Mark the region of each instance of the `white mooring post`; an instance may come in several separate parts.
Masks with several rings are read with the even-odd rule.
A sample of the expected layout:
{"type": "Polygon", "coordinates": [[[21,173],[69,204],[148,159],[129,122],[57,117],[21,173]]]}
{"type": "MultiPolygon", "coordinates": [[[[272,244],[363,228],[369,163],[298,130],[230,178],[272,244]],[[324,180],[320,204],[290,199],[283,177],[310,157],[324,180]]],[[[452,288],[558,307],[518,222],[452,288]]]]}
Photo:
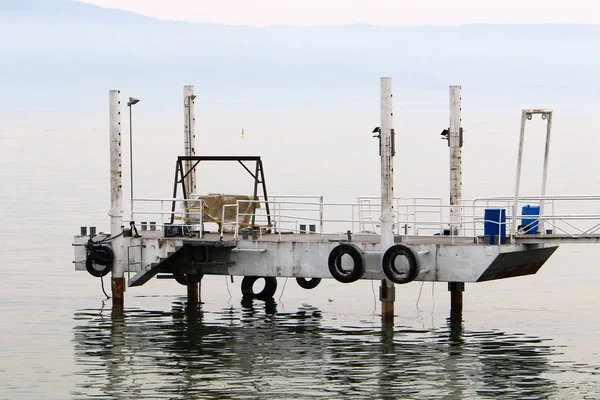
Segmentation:
{"type": "Polygon", "coordinates": [[[462,119],[462,110],[461,103],[462,97],[461,90],[461,86],[450,86],[450,122],[448,136],[450,151],[450,206],[451,235],[455,235],[457,231],[462,231],[463,225],[463,209],[461,204],[462,198],[462,135],[461,131],[462,119]]]}
{"type": "MultiPolygon", "coordinates": [[[[196,156],[195,137],[195,99],[196,97],[194,93],[195,89],[195,85],[186,85],[184,88],[184,156],[196,156]]],[[[184,161],[184,175],[186,175],[184,182],[187,198],[191,198],[191,195],[196,193],[196,170],[191,168],[195,165],[195,161],[184,161]]],[[[195,275],[187,275],[187,282],[188,305],[194,307],[199,303],[200,295],[200,279],[195,275]]],[[[187,203],[184,204],[185,211],[184,213],[186,224],[190,223],[189,215],[188,211],[189,207],[187,203]]],[[[200,227],[200,232],[203,232],[203,227],[200,227]]]]}
{"type": "MultiPolygon", "coordinates": [[[[462,234],[463,226],[462,185],[462,149],[463,143],[462,120],[462,90],[461,86],[450,86],[449,93],[449,101],[450,105],[448,141],[450,152],[450,235],[462,234]]],[[[462,318],[462,313],[464,282],[448,282],[448,288],[451,298],[451,321],[460,321],[462,318]]]]}
{"type": "MultiPolygon", "coordinates": [[[[109,94],[110,144],[110,175],[111,197],[110,217],[111,223],[111,236],[118,236],[123,230],[122,156],[121,110],[120,91],[116,90],[111,90],[109,94]]],[[[114,254],[114,258],[112,270],[112,288],[113,310],[119,311],[123,309],[124,299],[124,273],[126,258],[123,236],[119,236],[111,241],[111,247],[114,254]]]]}
{"type": "MultiPolygon", "coordinates": [[[[395,154],[394,142],[392,78],[384,77],[381,80],[381,116],[380,139],[381,173],[381,244],[382,256],[388,248],[394,245],[394,214],[393,205],[394,197],[393,184],[394,180],[393,171],[393,159],[395,154]]],[[[393,282],[385,279],[381,281],[380,292],[380,298],[382,306],[382,321],[384,328],[393,326],[394,314],[394,310],[395,290],[393,282]]]]}
{"type": "MultiPolygon", "coordinates": [[[[195,116],[194,101],[196,97],[194,93],[195,85],[186,85],[184,88],[184,156],[196,156],[195,139],[195,116]]],[[[196,192],[196,173],[194,169],[187,177],[184,182],[188,196],[196,192]]],[[[184,174],[188,173],[194,164],[195,163],[187,160],[184,164],[184,174]]]]}

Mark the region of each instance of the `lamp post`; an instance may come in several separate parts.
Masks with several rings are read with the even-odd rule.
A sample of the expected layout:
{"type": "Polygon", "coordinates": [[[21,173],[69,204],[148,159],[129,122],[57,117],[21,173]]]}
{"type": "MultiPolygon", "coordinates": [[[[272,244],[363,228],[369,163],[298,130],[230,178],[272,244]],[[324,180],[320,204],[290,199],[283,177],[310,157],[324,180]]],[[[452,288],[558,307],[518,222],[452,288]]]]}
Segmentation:
{"type": "Polygon", "coordinates": [[[130,124],[129,135],[130,167],[130,199],[131,221],[134,221],[133,208],[134,189],[133,188],[133,171],[132,148],[132,106],[138,103],[141,100],[131,97],[130,97],[127,105],[129,108],[129,120],[130,124]]]}

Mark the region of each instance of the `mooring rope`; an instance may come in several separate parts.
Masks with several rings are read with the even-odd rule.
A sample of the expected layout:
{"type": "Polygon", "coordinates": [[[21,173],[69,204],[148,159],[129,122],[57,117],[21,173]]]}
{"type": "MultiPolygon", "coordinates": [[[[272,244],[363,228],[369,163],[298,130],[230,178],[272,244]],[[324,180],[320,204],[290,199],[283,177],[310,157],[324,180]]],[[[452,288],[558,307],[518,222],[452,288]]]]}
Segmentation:
{"type": "Polygon", "coordinates": [[[100,279],[101,277],[101,285],[102,291],[106,297],[106,300],[110,299],[110,296],[108,296],[105,290],[103,281],[103,277],[101,275],[100,279]]]}
{"type": "Polygon", "coordinates": [[[435,309],[435,299],[434,294],[435,282],[432,281],[432,314],[433,316],[433,312],[435,309]]]}
{"type": "Polygon", "coordinates": [[[424,285],[424,281],[422,281],[419,293],[418,298],[416,302],[416,308],[418,311],[423,311],[421,310],[420,310],[419,305],[420,300],[422,291],[424,285]]]}
{"type": "Polygon", "coordinates": [[[281,299],[283,295],[288,279],[289,278],[286,278],[279,298],[278,301],[281,302],[281,299]]]}
{"type": "Polygon", "coordinates": [[[371,280],[371,285],[373,296],[374,302],[374,306],[373,315],[375,315],[377,310],[377,300],[374,287],[374,282],[375,281],[371,280]]]}
{"type": "Polygon", "coordinates": [[[229,277],[225,276],[227,290],[229,294],[229,299],[230,301],[232,297],[231,292],[229,288],[229,283],[227,279],[229,277]]]}
{"type": "MultiPolygon", "coordinates": [[[[94,244],[102,244],[110,241],[119,237],[124,234],[124,231],[122,231],[122,232],[112,237],[107,237],[97,242],[91,242],[94,244]]],[[[89,238],[89,241],[92,241],[92,238],[97,234],[93,235],[89,238]]]]}

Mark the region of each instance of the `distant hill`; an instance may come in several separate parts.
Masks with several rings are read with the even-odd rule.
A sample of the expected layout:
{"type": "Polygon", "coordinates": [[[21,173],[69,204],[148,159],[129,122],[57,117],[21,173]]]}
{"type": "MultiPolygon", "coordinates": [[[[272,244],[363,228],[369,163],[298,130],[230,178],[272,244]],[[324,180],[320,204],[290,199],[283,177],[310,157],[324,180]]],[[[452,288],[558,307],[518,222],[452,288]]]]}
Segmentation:
{"type": "Polygon", "coordinates": [[[248,27],[162,21],[119,10],[113,10],[67,0],[5,0],[0,3],[0,32],[3,61],[0,66],[3,90],[13,105],[47,101],[49,90],[66,101],[78,90],[105,91],[110,87],[151,86],[156,90],[169,86],[191,83],[202,85],[205,92],[221,96],[234,96],[241,91],[252,93],[258,104],[273,101],[274,96],[291,103],[321,102],[353,104],[372,92],[373,83],[381,76],[394,76],[397,85],[415,93],[459,83],[475,90],[515,91],[560,89],[564,94],[600,88],[600,26],[558,25],[472,25],[457,27],[380,27],[361,25],[316,28],[282,27],[252,28],[248,27]],[[31,91],[37,93],[32,101],[31,91]]]}
{"type": "Polygon", "coordinates": [[[135,18],[139,19],[146,18],[131,12],[100,7],[93,5],[70,0],[3,0],[0,4],[0,16],[5,17],[18,17],[69,18],[81,18],[92,19],[115,18],[122,19],[135,18]]]}

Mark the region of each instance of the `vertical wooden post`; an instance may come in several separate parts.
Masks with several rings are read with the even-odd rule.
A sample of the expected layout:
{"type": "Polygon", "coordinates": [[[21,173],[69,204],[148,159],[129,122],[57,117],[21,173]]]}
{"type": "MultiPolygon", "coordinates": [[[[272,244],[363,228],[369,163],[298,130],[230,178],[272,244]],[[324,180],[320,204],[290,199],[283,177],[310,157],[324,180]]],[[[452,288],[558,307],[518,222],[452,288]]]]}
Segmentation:
{"type": "Polygon", "coordinates": [[[195,306],[200,303],[201,298],[200,293],[201,295],[201,280],[198,275],[192,274],[187,274],[187,286],[188,306],[195,306]]]}
{"type": "MultiPolygon", "coordinates": [[[[383,253],[394,244],[394,221],[393,212],[394,192],[393,188],[394,176],[393,172],[394,144],[393,111],[393,107],[392,78],[384,76],[381,80],[381,116],[380,139],[381,173],[381,235],[380,248],[383,258],[383,253]]],[[[393,282],[385,279],[381,281],[380,292],[380,298],[382,310],[382,326],[386,329],[393,328],[394,320],[394,312],[395,290],[393,282]]]]}
{"type": "Polygon", "coordinates": [[[450,316],[451,322],[458,322],[462,320],[463,302],[463,293],[465,289],[465,284],[462,282],[448,282],[448,289],[450,292],[451,299],[450,300],[451,305],[450,310],[450,316]]]}
{"type": "MultiPolygon", "coordinates": [[[[110,176],[111,196],[110,219],[111,225],[111,236],[117,236],[123,231],[123,209],[122,178],[122,155],[121,110],[120,91],[112,89],[109,93],[110,143],[110,176]]],[[[124,305],[124,274],[126,259],[124,241],[123,237],[119,236],[111,241],[111,246],[114,256],[111,285],[112,291],[112,305],[113,311],[118,311],[123,309],[124,305]]]]}
{"type": "Polygon", "coordinates": [[[381,281],[380,290],[381,309],[382,315],[382,326],[383,330],[392,330],[394,325],[394,312],[395,292],[395,288],[391,282],[386,279],[381,281]]]}
{"type": "Polygon", "coordinates": [[[198,283],[194,280],[190,279],[187,284],[188,305],[198,304],[199,298],[199,287],[198,283]]]}

